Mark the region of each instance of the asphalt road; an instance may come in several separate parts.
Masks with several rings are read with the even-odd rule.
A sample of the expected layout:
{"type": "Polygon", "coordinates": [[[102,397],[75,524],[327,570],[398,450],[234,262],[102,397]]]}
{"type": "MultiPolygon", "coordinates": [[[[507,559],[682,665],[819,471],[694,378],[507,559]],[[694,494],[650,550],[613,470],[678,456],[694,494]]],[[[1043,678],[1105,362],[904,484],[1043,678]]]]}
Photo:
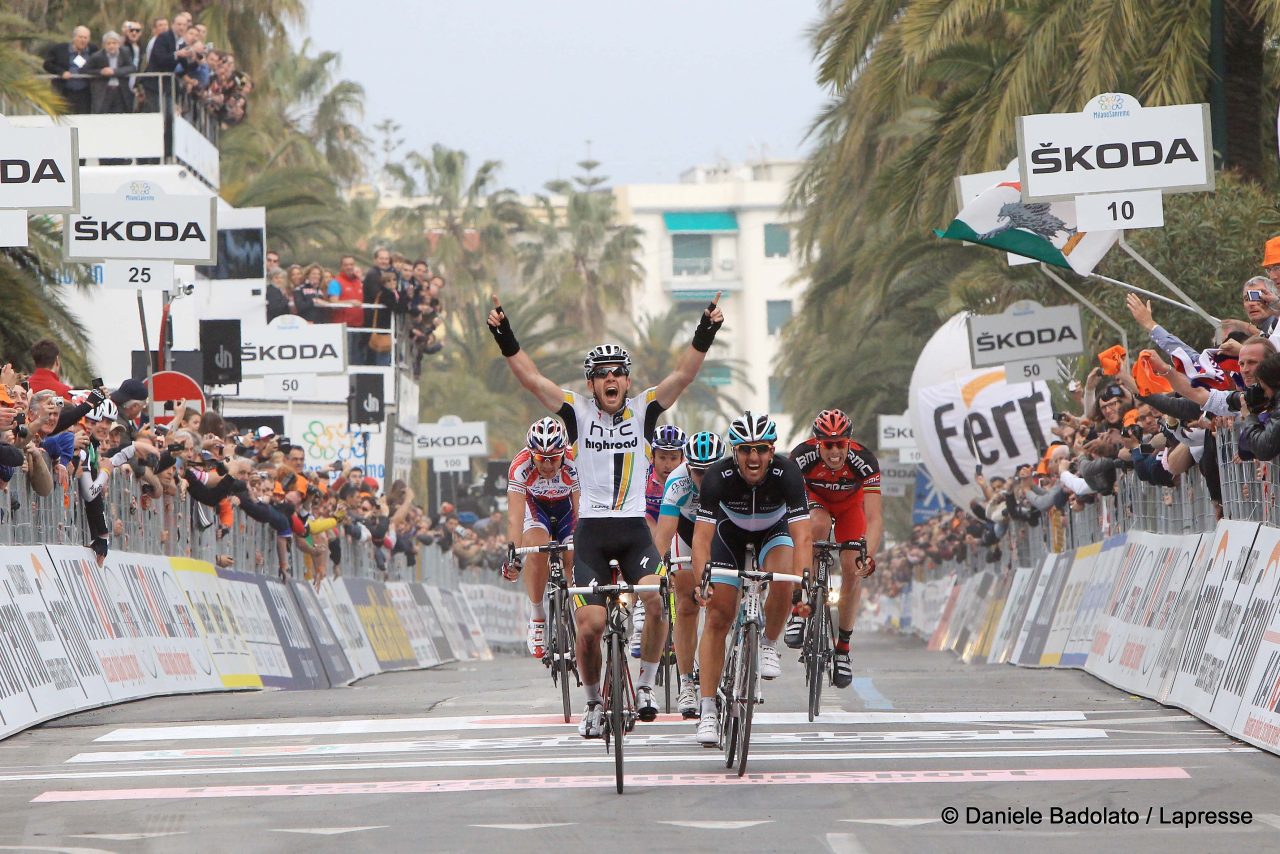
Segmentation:
{"type": "Polygon", "coordinates": [[[1280,849],[1280,758],[1235,741],[1181,712],[1123,694],[1083,673],[961,664],[949,654],[926,652],[918,641],[882,635],[858,635],[854,659],[859,678],[848,692],[828,692],[824,715],[812,725],[803,717],[803,673],[787,656],[782,679],[765,685],[746,779],[726,774],[721,754],[695,745],[692,726],[673,717],[638,726],[628,743],[628,788],[621,797],[614,792],[612,759],[599,742],[584,742],[556,716],[559,700],[540,664],[517,657],[374,677],[341,691],[230,694],[152,699],[70,717],[0,742],[0,851],[220,852],[581,851],[829,851],[841,854],[887,851],[1107,851],[1146,852],[1280,849]],[[1187,810],[1252,811],[1251,823],[1179,825],[1187,810]],[[1112,810],[1087,824],[1054,823],[1054,810],[1112,810]],[[983,824],[1001,810],[1025,823],[983,824]],[[1135,824],[1097,824],[1106,817],[1135,824]]]}

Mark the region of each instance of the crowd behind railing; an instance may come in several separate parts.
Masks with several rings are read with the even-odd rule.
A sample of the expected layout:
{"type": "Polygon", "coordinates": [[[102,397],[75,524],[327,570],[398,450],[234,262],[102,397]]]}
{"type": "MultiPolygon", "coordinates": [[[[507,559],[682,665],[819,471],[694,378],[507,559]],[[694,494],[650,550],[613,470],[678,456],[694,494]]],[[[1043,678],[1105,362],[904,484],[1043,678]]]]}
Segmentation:
{"type": "Polygon", "coordinates": [[[1074,549],[1134,529],[1175,535],[1211,531],[1219,518],[1280,525],[1280,312],[1280,237],[1267,241],[1259,275],[1246,280],[1240,293],[1243,318],[1220,320],[1204,350],[1176,337],[1156,321],[1150,303],[1131,293],[1126,304],[1136,323],[1148,333],[1153,346],[1133,356],[1117,346],[1103,352],[1085,380],[1068,384],[1075,410],[1055,413],[1051,441],[1038,463],[1020,466],[1011,478],[973,476],[983,495],[969,506],[914,526],[909,538],[889,549],[878,572],[865,583],[864,596],[872,605],[879,595],[896,596],[909,584],[954,571],[1034,565],[1049,553],[1074,549]]]}
{"type": "Polygon", "coordinates": [[[296,315],[310,323],[343,323],[347,324],[349,362],[356,365],[389,366],[394,363],[409,367],[416,381],[421,375],[423,357],[438,353],[443,347],[445,309],[440,298],[446,283],[444,277],[432,271],[427,260],[411,261],[402,254],[380,247],[374,251],[374,265],[363,271],[352,254],[341,257],[337,273],[317,263],[292,263],[284,267],[277,251],[266,252],[266,321],[285,315],[296,315]]]}
{"type": "Polygon", "coordinates": [[[143,25],[134,19],[123,22],[120,30],[103,31],[97,44],[88,26],[75,26],[69,41],[50,45],[43,53],[43,68],[72,114],[99,114],[166,111],[174,110],[200,124],[208,121],[212,127],[200,129],[213,139],[210,133],[242,122],[254,84],[252,78],[237,66],[236,55],[228,48],[210,42],[205,24],[194,23],[191,13],[181,10],[170,18],[156,17],[144,42],[143,25]]]}

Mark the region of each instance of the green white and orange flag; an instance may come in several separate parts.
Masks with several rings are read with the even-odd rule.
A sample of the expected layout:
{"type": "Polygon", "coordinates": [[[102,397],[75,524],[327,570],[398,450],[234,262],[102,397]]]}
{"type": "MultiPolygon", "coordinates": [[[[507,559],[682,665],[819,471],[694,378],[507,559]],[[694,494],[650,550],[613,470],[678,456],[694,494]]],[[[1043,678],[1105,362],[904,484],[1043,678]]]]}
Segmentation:
{"type": "Polygon", "coordinates": [[[941,237],[992,247],[1074,271],[1083,277],[1088,275],[1118,239],[1120,232],[1116,230],[1081,232],[1076,229],[1076,214],[1073,200],[1029,203],[1022,200],[1019,181],[1005,181],[990,187],[967,203],[945,231],[935,231],[941,237]]]}

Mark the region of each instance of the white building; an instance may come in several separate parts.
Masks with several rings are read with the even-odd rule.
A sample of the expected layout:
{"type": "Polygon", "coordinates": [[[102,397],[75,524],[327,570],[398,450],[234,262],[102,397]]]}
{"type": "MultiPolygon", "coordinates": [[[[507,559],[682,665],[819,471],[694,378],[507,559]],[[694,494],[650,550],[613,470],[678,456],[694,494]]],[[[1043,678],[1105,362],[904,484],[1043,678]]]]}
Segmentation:
{"type": "Polygon", "coordinates": [[[633,297],[635,319],[662,314],[674,303],[688,304],[691,312],[705,305],[716,291],[723,291],[721,303],[728,320],[717,339],[716,356],[739,360],[753,389],[725,374],[703,372],[702,380],[727,387],[729,397],[741,407],[776,413],[782,439],[794,436],[790,417],[781,415],[780,384],[775,375],[780,331],[798,305],[806,283],[794,281],[798,269],[787,219],[783,213],[789,181],[800,165],[797,161],[768,160],[741,166],[694,167],[681,175],[679,183],[626,185],[615,188],[620,222],[641,227],[645,281],[633,297]]]}

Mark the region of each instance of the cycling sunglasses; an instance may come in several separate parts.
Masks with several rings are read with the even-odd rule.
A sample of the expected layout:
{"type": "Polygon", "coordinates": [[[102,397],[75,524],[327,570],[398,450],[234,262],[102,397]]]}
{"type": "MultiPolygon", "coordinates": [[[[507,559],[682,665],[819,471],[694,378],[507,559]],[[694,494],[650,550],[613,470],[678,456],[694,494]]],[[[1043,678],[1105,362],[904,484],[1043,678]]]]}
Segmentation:
{"type": "Polygon", "coordinates": [[[850,444],[849,440],[820,440],[819,443],[822,449],[827,450],[835,449],[846,450],[849,448],[850,444]]]}
{"type": "Polygon", "coordinates": [[[541,463],[548,462],[555,462],[561,460],[564,456],[563,452],[558,452],[560,453],[548,454],[531,453],[531,455],[535,462],[541,463]]]}
{"type": "Polygon", "coordinates": [[[747,443],[736,445],[735,452],[740,452],[745,456],[750,456],[753,452],[762,456],[772,452],[774,446],[770,443],[765,443],[747,443]]]}
{"type": "Polygon", "coordinates": [[[596,368],[591,371],[590,377],[594,379],[603,379],[611,376],[620,377],[625,377],[629,376],[629,370],[622,366],[612,366],[610,367],[596,368]]]}

